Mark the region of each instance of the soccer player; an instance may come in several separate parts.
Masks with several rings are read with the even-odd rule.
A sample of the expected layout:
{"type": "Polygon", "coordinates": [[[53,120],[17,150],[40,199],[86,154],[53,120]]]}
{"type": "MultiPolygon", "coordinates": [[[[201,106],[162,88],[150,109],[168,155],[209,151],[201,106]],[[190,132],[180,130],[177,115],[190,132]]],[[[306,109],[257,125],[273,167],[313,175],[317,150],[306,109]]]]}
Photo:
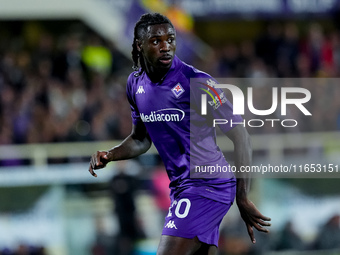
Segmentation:
{"type": "MultiPolygon", "coordinates": [[[[253,228],[263,232],[268,232],[266,226],[270,226],[270,218],[263,216],[247,197],[249,185],[249,178],[242,176],[223,178],[190,178],[193,165],[202,166],[212,165],[229,166],[215,141],[216,137],[215,129],[207,123],[206,116],[201,115],[199,111],[189,105],[201,104],[190,101],[200,100],[195,95],[194,86],[190,86],[190,78],[202,78],[212,86],[215,80],[209,75],[183,62],[175,55],[176,45],[176,32],[174,27],[167,17],[157,13],[142,15],[139,21],[135,24],[132,57],[135,71],[129,76],[127,83],[127,96],[131,106],[133,125],[131,134],[119,145],[106,151],[98,151],[92,155],[89,168],[89,172],[96,177],[95,170],[105,167],[108,162],[132,158],[140,155],[148,150],[153,142],[159,153],[165,165],[170,180],[171,198],[171,205],[164,226],[157,253],[159,255],[217,254],[217,249],[220,223],[232,204],[235,198],[242,218],[246,225],[251,241],[255,243],[253,228]]],[[[251,164],[251,148],[249,136],[243,125],[224,125],[220,128],[234,144],[235,164],[237,168],[251,164]]],[[[209,106],[208,113],[217,118],[231,119],[235,123],[243,121],[240,116],[232,114],[232,105],[225,97],[222,91],[219,91],[219,102],[209,106]]],[[[210,85],[211,90],[215,89],[210,85]]]]}

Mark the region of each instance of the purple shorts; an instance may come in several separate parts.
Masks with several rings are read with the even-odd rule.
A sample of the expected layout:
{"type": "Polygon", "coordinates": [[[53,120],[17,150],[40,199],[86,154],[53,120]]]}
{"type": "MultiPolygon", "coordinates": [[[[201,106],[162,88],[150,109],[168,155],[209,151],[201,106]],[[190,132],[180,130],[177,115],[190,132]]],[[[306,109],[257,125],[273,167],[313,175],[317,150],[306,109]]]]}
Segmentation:
{"type": "Polygon", "coordinates": [[[192,239],[197,236],[200,241],[207,244],[218,246],[219,232],[219,227],[222,220],[230,208],[232,203],[226,204],[203,197],[199,195],[184,193],[174,200],[172,200],[168,215],[166,216],[164,225],[162,235],[174,236],[192,239]]]}

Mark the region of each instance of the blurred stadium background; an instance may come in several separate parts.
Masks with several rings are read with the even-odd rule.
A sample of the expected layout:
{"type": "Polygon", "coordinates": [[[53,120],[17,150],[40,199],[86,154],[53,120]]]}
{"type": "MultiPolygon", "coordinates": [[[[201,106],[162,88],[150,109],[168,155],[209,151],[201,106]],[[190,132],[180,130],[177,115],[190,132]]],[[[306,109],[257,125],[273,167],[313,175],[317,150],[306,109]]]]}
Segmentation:
{"type": "MultiPolygon", "coordinates": [[[[339,165],[340,139],[340,89],[337,82],[340,75],[340,0],[181,0],[62,0],[58,1],[36,0],[0,0],[0,254],[96,255],[111,254],[155,254],[168,202],[165,189],[167,181],[155,149],[136,159],[118,164],[111,164],[93,179],[87,171],[90,155],[96,151],[112,147],[129,134],[131,125],[129,104],[125,98],[125,84],[132,65],[130,58],[133,26],[143,12],[161,12],[170,18],[178,30],[178,57],[216,77],[265,78],[319,78],[320,82],[308,87],[312,94],[310,105],[313,116],[306,120],[290,111],[290,116],[300,120],[299,128],[286,130],[278,128],[248,128],[253,138],[254,164],[300,164],[313,162],[339,165]],[[122,232],[119,225],[134,222],[122,232]],[[127,176],[121,174],[121,168],[126,168],[127,176]],[[331,84],[324,82],[326,78],[333,78],[331,84]],[[137,214],[130,214],[134,207],[137,214]]],[[[282,178],[257,178],[252,182],[251,196],[262,212],[272,218],[271,234],[267,235],[256,233],[257,245],[251,245],[235,205],[224,221],[221,229],[220,254],[340,254],[340,201],[339,180],[336,174],[329,178],[296,178],[287,175],[282,178]]],[[[260,85],[255,101],[269,105],[271,98],[260,85]]],[[[221,138],[220,144],[227,155],[231,156],[231,144],[221,138]]]]}

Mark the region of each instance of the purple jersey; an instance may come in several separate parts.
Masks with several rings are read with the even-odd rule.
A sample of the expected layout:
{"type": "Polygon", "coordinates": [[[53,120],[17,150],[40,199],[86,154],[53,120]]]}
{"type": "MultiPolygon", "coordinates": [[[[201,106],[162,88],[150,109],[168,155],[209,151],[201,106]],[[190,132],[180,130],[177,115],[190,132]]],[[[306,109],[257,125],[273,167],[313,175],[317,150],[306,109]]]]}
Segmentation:
{"type": "MultiPolygon", "coordinates": [[[[188,65],[175,56],[171,67],[165,77],[159,83],[153,83],[145,72],[138,76],[133,73],[129,76],[127,84],[127,96],[131,106],[133,123],[143,122],[149,134],[163,161],[170,179],[171,196],[175,197],[181,192],[197,194],[224,203],[229,203],[235,197],[235,179],[233,175],[226,178],[191,178],[190,174],[195,166],[217,165],[222,166],[229,166],[216,143],[216,133],[212,125],[207,123],[207,117],[200,115],[200,98],[198,94],[199,89],[190,84],[190,78],[203,78],[208,82],[214,81],[211,76],[188,65]]],[[[215,118],[231,119],[235,122],[243,121],[240,116],[232,114],[232,106],[221,90],[217,90],[223,100],[222,105],[208,105],[209,116],[215,118]]],[[[226,132],[233,127],[223,124],[222,131],[226,132]]]]}

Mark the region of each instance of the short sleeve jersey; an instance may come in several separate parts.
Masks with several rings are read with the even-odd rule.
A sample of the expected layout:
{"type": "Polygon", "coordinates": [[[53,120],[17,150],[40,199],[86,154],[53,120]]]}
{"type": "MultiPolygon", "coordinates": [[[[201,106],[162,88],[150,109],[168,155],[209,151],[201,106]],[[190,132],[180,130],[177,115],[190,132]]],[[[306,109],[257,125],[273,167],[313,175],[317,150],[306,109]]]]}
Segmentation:
{"type": "MultiPolygon", "coordinates": [[[[202,78],[208,81],[214,80],[211,76],[188,65],[175,56],[171,67],[165,77],[159,83],[153,83],[144,71],[139,75],[134,71],[129,77],[127,83],[127,96],[131,107],[133,123],[143,122],[151,139],[164,163],[170,182],[171,196],[176,197],[181,192],[194,193],[224,203],[229,203],[234,197],[236,181],[233,175],[226,178],[192,178],[190,174],[195,170],[195,166],[207,166],[211,165],[228,166],[228,163],[216,143],[216,132],[214,127],[207,121],[207,117],[200,114],[198,89],[193,89],[194,85],[189,83],[192,78],[202,78]]],[[[222,91],[218,90],[223,100],[222,105],[213,107],[208,104],[209,116],[215,118],[232,120],[235,124],[241,122],[242,118],[238,115],[233,115],[231,103],[227,100],[222,91]]],[[[234,126],[223,125],[221,131],[226,132],[234,126]]]]}

